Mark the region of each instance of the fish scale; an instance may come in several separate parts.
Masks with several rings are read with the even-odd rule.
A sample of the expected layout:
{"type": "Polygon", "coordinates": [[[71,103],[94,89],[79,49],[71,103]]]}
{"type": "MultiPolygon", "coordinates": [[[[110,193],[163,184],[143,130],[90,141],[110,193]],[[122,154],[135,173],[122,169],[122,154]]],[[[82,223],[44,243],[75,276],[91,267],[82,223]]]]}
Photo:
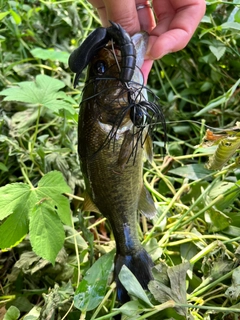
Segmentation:
{"type": "MultiPolygon", "coordinates": [[[[83,210],[100,212],[107,218],[111,226],[116,243],[115,268],[114,272],[117,285],[117,299],[123,303],[129,300],[127,292],[119,280],[118,275],[123,265],[127,266],[136,277],[145,290],[149,282],[153,278],[151,270],[153,263],[150,257],[141,244],[138,232],[138,210],[149,217],[153,217],[156,212],[153,200],[143,184],[143,160],[145,151],[152,153],[151,144],[147,128],[143,129],[136,127],[131,117],[130,107],[134,98],[137,104],[142,99],[146,99],[146,93],[142,86],[143,79],[140,70],[147,44],[147,35],[143,33],[134,38],[137,56],[137,61],[133,76],[133,81],[124,82],[121,78],[121,71],[118,67],[122,65],[121,55],[125,49],[123,45],[120,52],[111,46],[107,46],[101,49],[93,55],[89,54],[88,69],[86,81],[79,113],[78,132],[79,139],[78,144],[78,149],[81,166],[86,185],[85,200],[83,206],[83,210]]],[[[82,57],[84,53],[79,47],[70,59],[72,65],[81,67],[73,71],[78,74],[83,69],[83,65],[76,60],[78,56],[82,57]]],[[[117,29],[124,38],[126,33],[118,24],[117,29]]],[[[124,42],[132,41],[128,35],[124,42]]],[[[87,47],[85,42],[82,47],[85,51],[87,47]]],[[[125,52],[123,62],[127,61],[125,52]]],[[[147,158],[151,158],[150,153],[147,158]]],[[[97,43],[94,47],[98,47],[97,43]]]]}

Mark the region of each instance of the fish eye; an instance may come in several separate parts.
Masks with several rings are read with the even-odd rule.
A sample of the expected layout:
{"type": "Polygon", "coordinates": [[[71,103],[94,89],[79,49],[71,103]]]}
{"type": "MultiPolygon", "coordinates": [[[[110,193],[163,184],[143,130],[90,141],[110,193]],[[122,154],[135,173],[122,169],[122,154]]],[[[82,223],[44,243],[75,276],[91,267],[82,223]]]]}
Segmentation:
{"type": "Polygon", "coordinates": [[[105,62],[103,60],[99,60],[95,63],[94,68],[97,73],[97,74],[102,75],[105,73],[107,67],[105,62]]]}

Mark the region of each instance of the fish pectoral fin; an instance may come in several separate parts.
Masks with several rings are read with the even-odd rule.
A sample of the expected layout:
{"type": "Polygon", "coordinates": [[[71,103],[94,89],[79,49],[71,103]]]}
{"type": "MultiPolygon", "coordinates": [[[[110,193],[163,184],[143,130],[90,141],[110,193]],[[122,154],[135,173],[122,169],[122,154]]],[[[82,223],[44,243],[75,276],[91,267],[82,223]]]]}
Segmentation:
{"type": "Polygon", "coordinates": [[[142,188],[139,201],[138,208],[139,211],[148,218],[152,219],[156,214],[157,212],[154,202],[149,192],[143,184],[142,188]]]}
{"type": "Polygon", "coordinates": [[[100,211],[94,203],[90,195],[86,192],[84,194],[84,200],[82,208],[83,211],[92,211],[97,213],[101,213],[100,211]]]}
{"type": "Polygon", "coordinates": [[[134,138],[133,134],[129,131],[125,134],[121,147],[118,158],[118,164],[123,170],[130,157],[133,151],[134,138]]]}
{"type": "Polygon", "coordinates": [[[152,140],[149,134],[147,132],[147,134],[144,144],[144,149],[147,160],[151,163],[153,160],[153,147],[152,140]]]}

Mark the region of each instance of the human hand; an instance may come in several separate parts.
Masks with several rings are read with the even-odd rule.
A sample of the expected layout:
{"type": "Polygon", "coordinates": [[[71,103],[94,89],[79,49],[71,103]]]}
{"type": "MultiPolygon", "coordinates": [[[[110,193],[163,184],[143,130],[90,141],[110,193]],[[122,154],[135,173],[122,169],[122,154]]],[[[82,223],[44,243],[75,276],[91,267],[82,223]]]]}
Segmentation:
{"type": "Polygon", "coordinates": [[[109,19],[119,24],[131,35],[142,30],[147,31],[150,35],[144,63],[142,67],[145,83],[147,82],[147,78],[152,66],[153,61],[160,58],[169,53],[183,49],[187,44],[191,38],[205,12],[205,0],[152,0],[152,9],[147,1],[142,0],[121,0],[117,1],[109,0],[88,0],[97,9],[103,26],[105,27],[109,26],[109,19]],[[145,7],[137,10],[140,5],[145,7]],[[157,22],[155,22],[154,13],[156,17],[157,22]]]}

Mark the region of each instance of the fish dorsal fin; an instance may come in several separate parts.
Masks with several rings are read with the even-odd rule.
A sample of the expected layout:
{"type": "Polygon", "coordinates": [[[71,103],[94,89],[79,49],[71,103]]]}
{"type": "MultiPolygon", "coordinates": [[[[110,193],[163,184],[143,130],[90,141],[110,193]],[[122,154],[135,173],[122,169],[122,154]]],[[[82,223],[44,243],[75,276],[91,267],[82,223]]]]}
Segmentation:
{"type": "Polygon", "coordinates": [[[152,140],[149,134],[147,132],[147,134],[144,144],[144,149],[147,160],[151,163],[153,160],[153,147],[152,140]]]}
{"type": "Polygon", "coordinates": [[[152,219],[156,214],[157,212],[154,202],[149,192],[143,184],[142,188],[139,201],[138,208],[139,211],[148,218],[152,219]]]}
{"type": "Polygon", "coordinates": [[[84,194],[84,200],[82,208],[83,211],[92,211],[98,213],[100,213],[99,209],[97,207],[94,203],[90,195],[86,192],[84,194]]]}

